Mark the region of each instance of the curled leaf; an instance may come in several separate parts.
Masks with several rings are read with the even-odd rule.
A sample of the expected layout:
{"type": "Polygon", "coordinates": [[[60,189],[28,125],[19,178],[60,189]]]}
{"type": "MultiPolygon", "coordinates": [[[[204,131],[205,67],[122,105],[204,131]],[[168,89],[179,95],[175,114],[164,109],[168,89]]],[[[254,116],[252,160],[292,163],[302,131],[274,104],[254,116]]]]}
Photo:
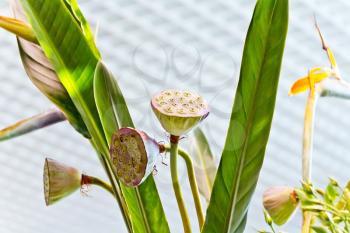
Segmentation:
{"type": "Polygon", "coordinates": [[[16,19],[3,16],[0,16],[0,27],[16,35],[17,36],[22,38],[33,43],[38,43],[38,42],[34,33],[30,25],[27,24],[27,23],[16,19]]]}
{"type": "Polygon", "coordinates": [[[48,111],[31,117],[20,121],[16,123],[1,130],[0,131],[0,141],[8,140],[9,139],[23,135],[42,128],[55,124],[59,122],[65,121],[66,119],[65,115],[59,110],[57,109],[53,109],[48,111]]]}
{"type": "MultiPolygon", "coordinates": [[[[34,85],[48,98],[59,108],[64,112],[68,120],[75,128],[75,129],[86,137],[90,136],[83,121],[64,86],[63,86],[56,73],[51,63],[45,55],[40,45],[31,42],[21,38],[17,38],[19,50],[23,65],[28,76],[34,85]]],[[[28,22],[21,6],[17,0],[12,0],[11,2],[15,18],[24,22],[28,22]]]]}

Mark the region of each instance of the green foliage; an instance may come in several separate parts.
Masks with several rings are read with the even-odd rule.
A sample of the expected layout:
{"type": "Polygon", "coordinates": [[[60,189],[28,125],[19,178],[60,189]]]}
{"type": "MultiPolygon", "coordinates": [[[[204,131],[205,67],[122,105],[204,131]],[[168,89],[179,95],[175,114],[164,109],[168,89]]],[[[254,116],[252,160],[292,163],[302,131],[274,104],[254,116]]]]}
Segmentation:
{"type": "MultiPolygon", "coordinates": [[[[105,132],[106,138],[109,144],[113,133],[118,127],[134,127],[125,101],[120,89],[112,74],[107,69],[103,63],[99,63],[96,69],[94,83],[94,92],[96,103],[102,124],[105,132]]],[[[146,181],[136,188],[128,188],[120,183],[120,185],[127,201],[128,209],[133,221],[133,227],[135,232],[170,232],[160,199],[152,176],[149,176],[146,181]]]]}
{"type": "MultiPolygon", "coordinates": [[[[89,137],[86,127],[78,111],[72,101],[64,86],[61,83],[52,65],[45,55],[40,46],[34,43],[18,37],[18,46],[23,65],[28,76],[35,86],[59,108],[64,112],[69,122],[74,126],[76,130],[83,134],[85,137],[89,137]]],[[[14,13],[17,19],[25,22],[27,21],[21,6],[17,0],[11,0],[14,13]]]]}
{"type": "MultiPolygon", "coordinates": [[[[113,132],[121,127],[134,127],[126,102],[116,80],[103,63],[88,24],[78,6],[76,0],[19,0],[22,6],[40,46],[19,38],[18,42],[23,63],[28,74],[37,87],[53,102],[60,107],[70,121],[80,132],[89,137],[110,180],[113,191],[119,204],[125,221],[130,232],[145,233],[157,232],[166,233],[170,231],[153,177],[149,176],[146,181],[136,188],[128,188],[119,182],[113,170],[109,154],[109,145],[113,132]],[[35,67],[40,67],[41,73],[35,73],[35,67]],[[47,76],[52,82],[42,82],[47,76]]],[[[288,17],[288,0],[258,0],[247,35],[242,62],[240,78],[225,145],[218,171],[206,136],[200,129],[196,129],[192,137],[197,165],[196,174],[200,190],[208,201],[210,195],[210,201],[205,224],[202,233],[238,233],[243,232],[246,224],[248,206],[256,185],[263,160],[272,120],[280,69],[287,29],[288,17]]],[[[333,203],[338,196],[331,185],[327,190],[327,203],[333,203]]],[[[13,0],[17,8],[21,10],[17,0],[13,0]]],[[[192,192],[196,188],[191,184],[192,192]]]]}
{"type": "Polygon", "coordinates": [[[215,180],[210,202],[207,212],[206,222],[202,232],[207,233],[221,232],[240,233],[245,229],[242,225],[246,218],[248,205],[256,185],[263,160],[265,149],[268,139],[274,108],[277,88],[288,23],[288,0],[258,0],[247,36],[244,50],[238,87],[231,117],[225,146],[215,180]]]}
{"type": "Polygon", "coordinates": [[[205,198],[209,202],[211,192],[216,172],[217,168],[215,163],[215,159],[210,147],[209,143],[203,131],[198,127],[193,132],[190,137],[191,143],[191,150],[190,154],[194,160],[195,168],[195,173],[199,191],[205,198]]]}
{"type": "MultiPolygon", "coordinates": [[[[72,8],[67,8],[67,3],[60,0],[21,0],[22,4],[40,44],[53,66],[61,82],[65,88],[82,117],[92,138],[92,142],[98,152],[103,158],[105,169],[109,169],[108,163],[109,159],[108,141],[96,107],[93,86],[93,80],[96,66],[101,58],[94,45],[91,40],[91,35],[85,26],[79,27],[84,24],[82,17],[74,6],[74,1],[68,1],[72,4],[72,8]]],[[[129,212],[124,214],[131,217],[132,224],[136,232],[158,232],[157,229],[161,229],[167,232],[168,228],[167,224],[156,188],[152,176],[137,189],[129,189],[122,187],[121,199],[125,198],[129,212]]],[[[125,115],[128,115],[126,104],[121,112],[125,115]]],[[[127,124],[132,124],[130,117],[127,124]]],[[[109,106],[106,110],[114,108],[109,106]]],[[[115,182],[112,178],[111,182],[115,182]]]]}
{"type": "Polygon", "coordinates": [[[330,179],[330,180],[325,190],[315,189],[312,185],[308,184],[309,185],[304,184],[302,188],[297,191],[299,200],[301,201],[301,208],[302,210],[311,212],[317,220],[312,227],[313,230],[318,233],[329,232],[335,233],[338,232],[349,232],[350,220],[350,214],[349,209],[347,204],[349,200],[347,195],[349,191],[346,186],[343,190],[334,179],[330,179]]]}

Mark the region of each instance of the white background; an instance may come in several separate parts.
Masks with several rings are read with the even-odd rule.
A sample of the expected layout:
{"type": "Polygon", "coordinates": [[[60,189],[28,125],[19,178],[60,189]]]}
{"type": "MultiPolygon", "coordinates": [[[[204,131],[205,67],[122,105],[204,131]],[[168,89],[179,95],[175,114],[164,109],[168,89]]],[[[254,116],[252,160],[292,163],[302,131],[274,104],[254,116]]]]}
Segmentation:
{"type": "MultiPolygon", "coordinates": [[[[169,0],[138,1],[134,0],[79,0],[83,11],[93,26],[99,24],[98,45],[106,62],[118,78],[129,105],[137,127],[147,131],[160,141],[168,139],[156,121],[149,107],[150,96],[161,89],[173,87],[192,89],[204,95],[212,107],[212,114],[202,125],[211,140],[214,152],[219,157],[224,141],[238,74],[244,39],[254,7],[255,1],[251,0],[225,1],[169,0]]],[[[117,207],[109,194],[97,188],[91,188],[87,198],[77,193],[57,204],[48,208],[44,204],[42,181],[42,168],[45,157],[50,157],[80,168],[86,173],[106,178],[90,145],[66,123],[57,125],[11,141],[0,143],[0,233],[113,233],[126,232],[117,207]]],[[[310,67],[328,65],[313,26],[313,13],[316,15],[326,39],[334,51],[344,78],[350,74],[350,29],[350,3],[345,0],[330,1],[322,0],[317,1],[291,0],[289,29],[281,75],[274,121],[264,164],[257,189],[250,207],[246,232],[253,233],[256,229],[267,228],[263,221],[261,198],[263,190],[270,185],[298,185],[300,178],[300,160],[302,125],[306,94],[288,98],[288,89],[296,78],[306,74],[310,67]]],[[[349,121],[350,105],[345,100],[321,99],[317,111],[313,176],[315,184],[324,187],[329,176],[336,178],[343,184],[350,178],[349,169],[349,121]]],[[[21,66],[14,36],[0,30],[0,126],[4,127],[20,119],[43,111],[51,105],[27,78],[21,66]]],[[[156,179],[172,232],[182,233],[181,221],[171,187],[168,168],[159,163],[156,179]]],[[[183,169],[181,175],[185,196],[188,201],[194,232],[198,232],[196,219],[189,188],[183,169]]],[[[299,232],[300,218],[296,216],[283,230],[290,232],[299,232]]],[[[9,6],[5,0],[0,0],[0,13],[10,15],[9,6]]]]}

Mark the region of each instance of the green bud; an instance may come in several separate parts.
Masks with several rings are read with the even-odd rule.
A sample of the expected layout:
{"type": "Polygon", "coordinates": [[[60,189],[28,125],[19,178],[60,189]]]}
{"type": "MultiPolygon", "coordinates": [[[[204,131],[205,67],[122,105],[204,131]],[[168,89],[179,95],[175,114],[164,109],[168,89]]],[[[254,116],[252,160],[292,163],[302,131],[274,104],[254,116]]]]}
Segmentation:
{"type": "Polygon", "coordinates": [[[60,200],[68,196],[77,190],[80,189],[82,181],[82,175],[80,171],[72,167],[67,166],[52,159],[46,158],[44,168],[44,191],[46,204],[47,206],[51,205],[60,200]]]}
{"type": "Polygon", "coordinates": [[[302,186],[304,191],[308,194],[314,194],[314,192],[313,187],[311,183],[303,182],[302,181],[302,186]]]}
{"type": "Polygon", "coordinates": [[[119,179],[127,186],[132,187],[140,185],[153,171],[160,148],[158,143],[144,132],[131,128],[121,128],[115,133],[113,135],[110,148],[110,154],[114,169],[119,179]]]}
{"type": "Polygon", "coordinates": [[[294,189],[290,187],[279,186],[277,187],[272,187],[266,190],[263,195],[263,204],[265,209],[275,224],[282,225],[288,221],[288,220],[294,212],[299,203],[296,193],[294,189]]]}
{"type": "Polygon", "coordinates": [[[180,136],[188,132],[200,122],[208,116],[209,112],[209,108],[207,102],[200,96],[195,93],[189,91],[169,90],[165,90],[156,95],[152,98],[151,105],[154,112],[156,116],[160,122],[163,128],[170,134],[176,136],[180,136]]]}
{"type": "Polygon", "coordinates": [[[264,218],[266,223],[271,226],[272,224],[272,219],[268,212],[265,210],[264,211],[264,218]]]}

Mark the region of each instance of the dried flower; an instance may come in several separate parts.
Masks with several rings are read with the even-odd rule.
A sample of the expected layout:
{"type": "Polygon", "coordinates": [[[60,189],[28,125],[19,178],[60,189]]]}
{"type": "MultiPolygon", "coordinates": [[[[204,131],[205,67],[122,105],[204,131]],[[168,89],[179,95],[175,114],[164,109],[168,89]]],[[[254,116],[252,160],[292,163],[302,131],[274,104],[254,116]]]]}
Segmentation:
{"type": "Polygon", "coordinates": [[[58,162],[52,159],[46,158],[44,168],[44,190],[46,205],[48,206],[53,204],[63,198],[68,196],[77,190],[81,188],[82,175],[80,171],[74,168],[58,162]]]}
{"type": "Polygon", "coordinates": [[[287,222],[290,217],[294,212],[299,202],[297,195],[294,189],[290,187],[282,186],[278,186],[276,187],[272,187],[266,190],[263,195],[263,204],[265,209],[271,217],[274,223],[278,225],[282,225],[287,222]]]}
{"type": "Polygon", "coordinates": [[[159,153],[159,147],[158,143],[144,132],[131,128],[122,128],[113,134],[110,149],[110,154],[113,165],[119,179],[126,185],[132,187],[140,185],[152,172],[156,163],[156,159],[159,153]]]}
{"type": "Polygon", "coordinates": [[[339,78],[338,71],[334,69],[326,67],[318,67],[311,69],[308,75],[297,80],[292,86],[289,92],[289,95],[295,95],[305,91],[310,90],[310,79],[313,79],[314,84],[317,85],[323,81],[325,79],[331,79],[340,80],[339,78]]]}
{"type": "Polygon", "coordinates": [[[301,78],[296,81],[292,86],[289,92],[289,95],[295,95],[308,90],[313,90],[313,88],[317,88],[317,91],[324,96],[330,95],[331,97],[332,95],[336,96],[335,91],[337,94],[337,88],[344,88],[344,85],[347,89],[347,92],[349,92],[349,84],[344,81],[341,76],[339,70],[336,60],[332,51],[329,46],[327,46],[319,27],[315,20],[315,26],[316,28],[322,43],[322,49],[326,52],[328,59],[330,63],[330,67],[325,66],[319,67],[314,68],[310,70],[308,75],[301,78]],[[325,80],[330,80],[332,85],[331,89],[329,91],[329,84],[324,84],[325,80]]]}
{"type": "Polygon", "coordinates": [[[195,93],[189,91],[169,90],[165,90],[156,95],[152,98],[151,105],[154,112],[163,127],[166,131],[172,135],[176,136],[180,136],[186,133],[194,127],[201,121],[207,117],[209,113],[209,108],[207,103],[202,97],[195,93]]]}

